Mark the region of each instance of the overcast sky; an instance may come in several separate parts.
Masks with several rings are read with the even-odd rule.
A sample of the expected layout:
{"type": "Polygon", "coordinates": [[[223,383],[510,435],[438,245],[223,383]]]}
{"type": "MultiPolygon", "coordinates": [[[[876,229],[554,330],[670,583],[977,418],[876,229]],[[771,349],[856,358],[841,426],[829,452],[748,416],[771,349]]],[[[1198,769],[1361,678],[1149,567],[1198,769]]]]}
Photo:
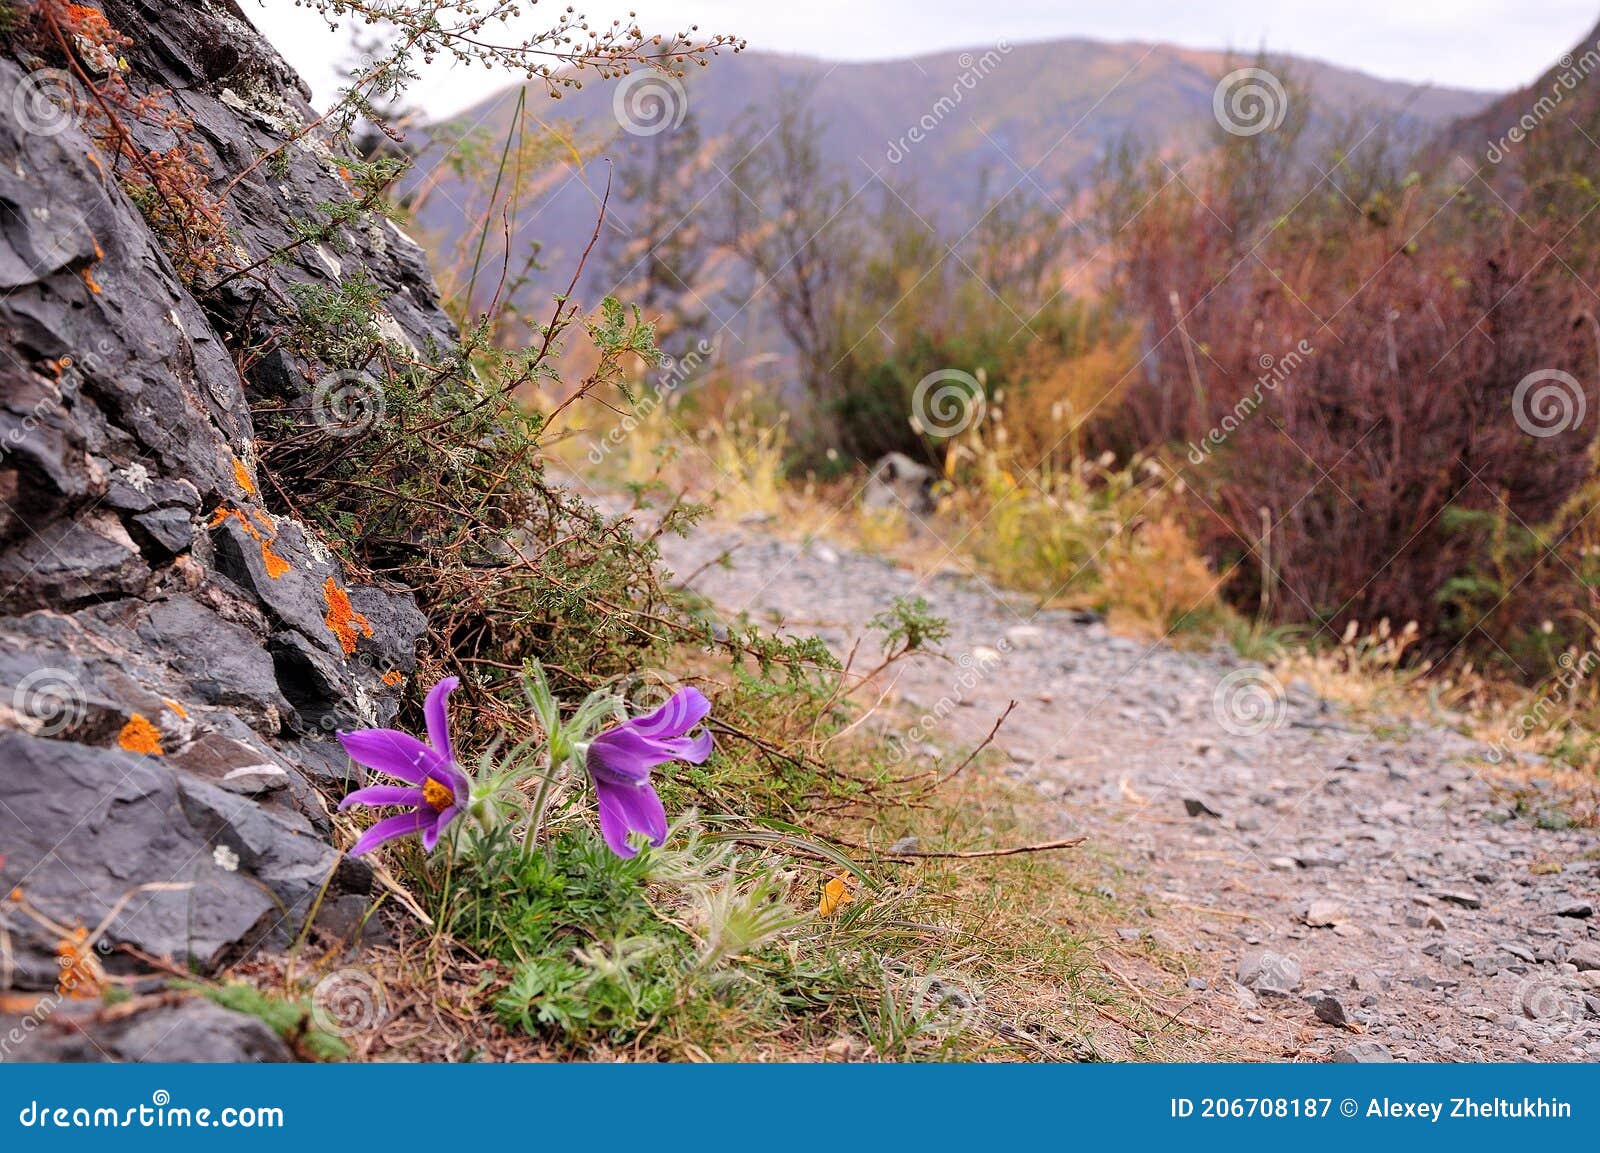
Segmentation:
{"type": "MultiPolygon", "coordinates": [[[[1501,91],[1529,83],[1594,27],[1600,16],[1597,0],[1019,0],[984,4],[966,0],[807,0],[783,4],[765,0],[641,0],[585,4],[574,1],[579,10],[606,22],[633,9],[646,32],[673,32],[697,23],[703,32],[742,35],[752,48],[848,60],[884,59],[1007,41],[1016,43],[1070,36],[1177,43],[1185,46],[1252,51],[1259,46],[1351,67],[1386,78],[1501,91]]],[[[243,7],[317,91],[319,103],[335,90],[349,41],[345,32],[331,32],[316,14],[287,0],[241,0],[243,7]]],[[[508,83],[505,75],[440,65],[412,89],[414,102],[435,117],[455,111],[508,83]]],[[[524,18],[529,28],[548,25],[560,6],[547,0],[524,18]]]]}

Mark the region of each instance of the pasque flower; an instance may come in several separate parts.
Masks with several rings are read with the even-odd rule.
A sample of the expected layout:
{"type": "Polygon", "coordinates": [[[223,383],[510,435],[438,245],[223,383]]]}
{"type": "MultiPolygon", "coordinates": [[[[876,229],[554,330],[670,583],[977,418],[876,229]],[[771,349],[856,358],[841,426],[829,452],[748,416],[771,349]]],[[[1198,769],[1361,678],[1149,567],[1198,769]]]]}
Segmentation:
{"type": "Polygon", "coordinates": [[[349,852],[353,855],[363,854],[391,839],[420,833],[424,850],[432,851],[445,828],[468,807],[471,799],[471,780],[453,759],[446,701],[459,682],[450,676],[438,682],[427,695],[424,709],[429,739],[427,744],[404,732],[390,729],[370,729],[338,733],[339,739],[353,761],[406,783],[402,785],[372,785],[352,792],[338,805],[341,811],[355,805],[378,807],[405,806],[411,810],[379,821],[366,831],[349,852]]]}
{"type": "Polygon", "coordinates": [[[700,765],[712,753],[712,735],[703,729],[695,736],[688,735],[710,712],[710,701],[695,688],[684,688],[650,714],[628,720],[592,739],[585,754],[585,764],[597,794],[602,835],[610,849],[620,857],[632,858],[638,851],[627,842],[630,831],[643,834],[655,845],[663,843],[668,832],[664,808],[650,781],[650,772],[656,766],[677,759],[700,765]]]}

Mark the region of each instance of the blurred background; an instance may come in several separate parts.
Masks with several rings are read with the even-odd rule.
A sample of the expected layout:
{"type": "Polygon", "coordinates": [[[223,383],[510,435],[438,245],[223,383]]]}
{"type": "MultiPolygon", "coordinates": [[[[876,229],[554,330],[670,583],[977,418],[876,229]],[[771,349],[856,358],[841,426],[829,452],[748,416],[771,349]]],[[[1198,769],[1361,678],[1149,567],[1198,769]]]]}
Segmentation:
{"type": "MultiPolygon", "coordinates": [[[[400,98],[365,100],[362,149],[415,161],[389,192],[406,226],[428,249],[457,319],[510,349],[535,343],[555,295],[602,319],[606,299],[640,310],[668,361],[647,366],[553,450],[592,485],[660,484],[716,501],[726,514],[824,520],[912,564],[972,569],[1048,603],[1091,607],[1151,636],[1226,640],[1253,658],[1288,654],[1428,681],[1440,699],[1464,706],[1560,687],[1573,716],[1549,737],[1567,756],[1590,759],[1590,688],[1564,679],[1596,658],[1595,391],[1600,372],[1595,208],[1600,205],[1600,31],[1592,4],[1465,4],[1127,4],[1107,6],[826,3],[788,12],[709,2],[590,12],[583,36],[639,26],[663,45],[665,64],[606,75],[536,74],[519,83],[472,60],[432,60],[400,98]]],[[[269,5],[252,13],[326,104],[394,49],[381,24],[345,27],[337,5],[269,5]]],[[[536,7],[504,28],[505,37],[538,36],[554,23],[536,7]]],[[[524,398],[548,410],[566,397],[552,380],[524,398]]],[[[585,354],[569,352],[558,377],[582,382],[585,354]]]]}

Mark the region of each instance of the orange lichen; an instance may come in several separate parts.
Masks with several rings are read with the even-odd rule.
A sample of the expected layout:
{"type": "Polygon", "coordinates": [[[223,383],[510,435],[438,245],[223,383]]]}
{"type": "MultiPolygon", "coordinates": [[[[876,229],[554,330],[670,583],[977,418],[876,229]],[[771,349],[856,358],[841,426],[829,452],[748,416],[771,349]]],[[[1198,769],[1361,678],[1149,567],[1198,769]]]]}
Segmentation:
{"type": "MultiPolygon", "coordinates": [[[[215,528],[231,517],[236,520],[243,530],[259,544],[264,565],[269,578],[277,579],[293,569],[290,563],[272,549],[270,539],[263,537],[261,532],[241,508],[219,505],[207,527],[215,528]]],[[[273,531],[272,521],[261,513],[255,513],[268,530],[273,531]]]]}
{"type": "Polygon", "coordinates": [[[187,711],[180,703],[169,698],[162,698],[164,703],[181,718],[187,719],[188,715],[187,711]]]}
{"type": "Polygon", "coordinates": [[[74,929],[71,936],[60,940],[56,947],[56,954],[61,973],[57,986],[59,992],[74,999],[86,999],[100,997],[105,985],[105,973],[87,940],[87,931],[81,927],[74,929]]]}
{"type": "Polygon", "coordinates": [[[261,535],[242,510],[238,508],[224,505],[219,506],[208,525],[211,528],[215,528],[231,517],[238,521],[244,531],[252,537],[259,540],[261,535]]]}
{"type": "Polygon", "coordinates": [[[84,267],[80,273],[81,277],[86,285],[92,293],[98,295],[102,293],[102,288],[95,279],[91,271],[88,267],[84,267]]]}
{"type": "Polygon", "coordinates": [[[277,579],[291,570],[291,565],[283,558],[274,552],[266,541],[261,543],[261,551],[267,574],[272,579],[277,579]]]}
{"type": "Polygon", "coordinates": [[[256,494],[257,490],[247,470],[242,462],[235,458],[232,463],[235,478],[238,485],[245,494],[252,496],[256,494]]]}
{"type": "Polygon", "coordinates": [[[339,641],[346,656],[354,653],[357,645],[358,633],[370,637],[374,635],[374,629],[363,615],[354,611],[346,592],[330,577],[324,581],[323,592],[329,608],[324,622],[339,641]]]}
{"type": "Polygon", "coordinates": [[[394,688],[403,685],[406,679],[404,675],[397,670],[390,670],[382,675],[381,679],[384,684],[394,688]]]}
{"type": "Polygon", "coordinates": [[[90,6],[70,3],[65,7],[70,29],[74,34],[88,38],[99,44],[119,44],[124,39],[113,29],[104,13],[90,6]]]}
{"type": "Polygon", "coordinates": [[[118,738],[119,745],[125,750],[145,755],[158,756],[163,754],[159,731],[150,721],[140,714],[134,713],[121,729],[118,738]]]}

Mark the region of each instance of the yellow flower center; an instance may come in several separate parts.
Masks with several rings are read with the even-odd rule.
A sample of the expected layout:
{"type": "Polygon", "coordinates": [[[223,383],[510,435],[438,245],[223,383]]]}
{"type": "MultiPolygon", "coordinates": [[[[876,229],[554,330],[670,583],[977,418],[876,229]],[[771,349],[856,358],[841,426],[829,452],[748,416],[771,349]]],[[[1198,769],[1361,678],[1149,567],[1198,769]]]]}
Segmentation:
{"type": "Polygon", "coordinates": [[[422,787],[424,800],[433,809],[438,813],[455,803],[455,796],[450,787],[434,778],[430,777],[425,780],[422,787]]]}

